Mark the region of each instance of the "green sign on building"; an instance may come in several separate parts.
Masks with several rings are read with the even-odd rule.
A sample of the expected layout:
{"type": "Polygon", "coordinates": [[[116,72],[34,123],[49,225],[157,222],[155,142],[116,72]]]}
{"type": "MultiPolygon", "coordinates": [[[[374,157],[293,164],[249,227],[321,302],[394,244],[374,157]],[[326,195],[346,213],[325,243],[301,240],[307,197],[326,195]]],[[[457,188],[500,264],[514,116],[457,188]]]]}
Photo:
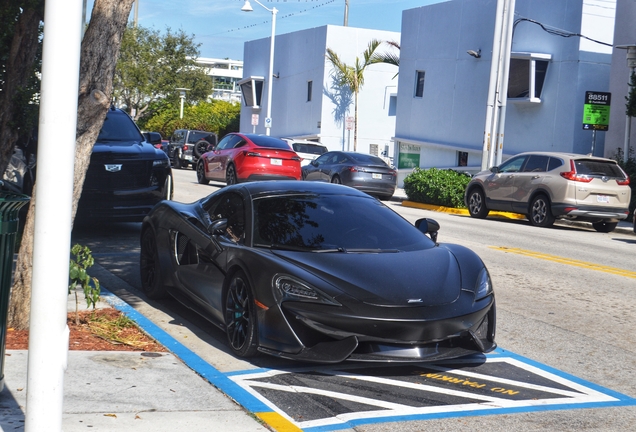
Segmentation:
{"type": "Polygon", "coordinates": [[[585,100],[583,116],[583,130],[595,130],[608,131],[610,113],[611,93],[605,92],[599,92],[587,91],[585,95],[585,100]]]}
{"type": "Polygon", "coordinates": [[[420,166],[420,156],[421,146],[409,144],[399,143],[398,165],[398,169],[412,169],[420,166]]]}

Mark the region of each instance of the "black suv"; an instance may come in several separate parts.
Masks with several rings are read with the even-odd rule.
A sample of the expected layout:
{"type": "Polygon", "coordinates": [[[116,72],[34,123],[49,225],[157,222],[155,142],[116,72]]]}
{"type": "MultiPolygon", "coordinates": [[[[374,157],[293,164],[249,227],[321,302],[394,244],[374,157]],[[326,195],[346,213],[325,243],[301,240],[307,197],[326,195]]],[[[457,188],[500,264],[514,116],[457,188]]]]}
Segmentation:
{"type": "Polygon", "coordinates": [[[199,157],[209,149],[217,144],[218,140],[217,135],[214,133],[204,131],[183,129],[179,129],[174,132],[170,140],[168,147],[168,154],[172,162],[172,166],[177,169],[186,168],[190,165],[195,168],[199,157]]]}
{"type": "Polygon", "coordinates": [[[148,143],[135,123],[127,114],[119,109],[110,108],[93,149],[77,211],[78,222],[101,220],[116,222],[141,222],[146,214],[159,202],[165,199],[172,199],[173,193],[172,173],[169,160],[165,152],[148,143]]]}

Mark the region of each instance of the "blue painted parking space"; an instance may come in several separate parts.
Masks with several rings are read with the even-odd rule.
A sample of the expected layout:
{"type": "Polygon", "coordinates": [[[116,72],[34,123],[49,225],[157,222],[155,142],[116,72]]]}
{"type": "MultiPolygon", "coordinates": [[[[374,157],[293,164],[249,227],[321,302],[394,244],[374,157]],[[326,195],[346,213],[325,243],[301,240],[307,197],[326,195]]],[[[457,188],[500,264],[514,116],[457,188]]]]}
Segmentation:
{"type": "Polygon", "coordinates": [[[635,399],[502,349],[489,354],[435,363],[400,364],[356,363],[346,362],[334,365],[304,364],[290,368],[253,369],[229,373],[219,371],[127,304],[114,296],[108,296],[109,302],[130,317],[145,331],[165,346],[197,373],[266,423],[274,430],[316,432],[342,430],[365,424],[543,411],[626,406],[636,405],[635,399]]]}

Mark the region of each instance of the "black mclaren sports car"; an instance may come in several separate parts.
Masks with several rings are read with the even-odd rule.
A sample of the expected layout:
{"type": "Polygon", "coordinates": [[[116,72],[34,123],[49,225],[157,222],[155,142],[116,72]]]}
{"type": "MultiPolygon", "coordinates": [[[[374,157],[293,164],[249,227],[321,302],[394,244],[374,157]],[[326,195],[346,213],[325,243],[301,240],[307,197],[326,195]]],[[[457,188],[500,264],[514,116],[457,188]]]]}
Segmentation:
{"type": "Polygon", "coordinates": [[[250,357],[260,352],[284,358],[315,362],[334,363],[346,360],[375,361],[430,361],[488,352],[495,348],[495,301],[490,275],[482,261],[473,251],[458,245],[436,243],[438,224],[432,219],[419,219],[414,226],[380,201],[364,193],[345,186],[318,182],[271,181],[246,183],[225,187],[190,205],[166,200],[156,206],[144,220],[142,228],[140,268],[143,290],[151,299],[170,295],[225,330],[231,350],[239,357],[250,357]]]}

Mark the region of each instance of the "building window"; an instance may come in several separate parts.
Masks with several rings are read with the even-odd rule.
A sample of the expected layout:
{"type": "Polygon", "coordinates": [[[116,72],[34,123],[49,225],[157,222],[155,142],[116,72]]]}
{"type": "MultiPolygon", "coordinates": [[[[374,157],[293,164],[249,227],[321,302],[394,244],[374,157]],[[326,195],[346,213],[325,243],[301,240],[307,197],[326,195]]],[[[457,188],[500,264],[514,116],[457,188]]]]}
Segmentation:
{"type": "Polygon", "coordinates": [[[308,81],[307,84],[307,102],[310,102],[312,99],[312,91],[313,81],[308,81]]]}
{"type": "Polygon", "coordinates": [[[378,156],[379,147],[378,144],[369,144],[369,154],[376,156],[378,156]]]}
{"type": "Polygon", "coordinates": [[[462,167],[468,166],[468,152],[457,151],[458,158],[458,162],[457,166],[462,167]]]}
{"type": "Polygon", "coordinates": [[[425,76],[425,72],[423,71],[417,71],[416,74],[415,93],[415,97],[419,97],[419,98],[423,97],[424,81],[425,76]]]}
{"type": "Polygon", "coordinates": [[[551,56],[547,54],[523,53],[512,53],[510,63],[508,87],[508,98],[517,101],[539,103],[541,102],[541,95],[545,80],[549,62],[551,56]]]}

